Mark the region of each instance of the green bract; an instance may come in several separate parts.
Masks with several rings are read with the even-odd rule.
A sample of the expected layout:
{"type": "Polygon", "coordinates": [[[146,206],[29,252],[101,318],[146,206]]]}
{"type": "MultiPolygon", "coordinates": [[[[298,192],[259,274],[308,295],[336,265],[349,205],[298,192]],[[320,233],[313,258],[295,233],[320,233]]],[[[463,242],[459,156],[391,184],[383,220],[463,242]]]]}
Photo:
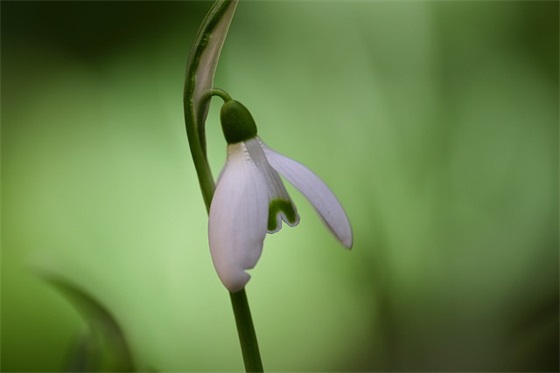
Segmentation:
{"type": "Polygon", "coordinates": [[[217,0],[212,6],[199,29],[190,52],[187,66],[185,83],[183,95],[185,124],[192,156],[197,173],[206,208],[209,209],[215,186],[206,155],[205,122],[207,115],[210,101],[205,99],[207,94],[213,87],[213,81],[223,44],[238,3],[238,0],[217,0]]]}
{"type": "Polygon", "coordinates": [[[230,144],[234,144],[254,138],[257,134],[257,128],[253,118],[247,108],[236,100],[230,100],[225,102],[221,109],[220,115],[223,132],[227,142],[230,144]]]}

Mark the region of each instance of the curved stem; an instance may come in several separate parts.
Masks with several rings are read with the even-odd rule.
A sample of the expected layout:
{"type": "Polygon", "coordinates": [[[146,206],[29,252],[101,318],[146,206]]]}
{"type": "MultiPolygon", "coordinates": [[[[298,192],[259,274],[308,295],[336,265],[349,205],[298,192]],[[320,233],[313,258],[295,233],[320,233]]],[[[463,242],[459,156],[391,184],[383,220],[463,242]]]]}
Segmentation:
{"type": "Polygon", "coordinates": [[[199,133],[195,119],[193,107],[187,89],[185,89],[185,93],[183,97],[184,113],[186,131],[192,158],[197,174],[201,191],[207,212],[209,213],[211,202],[215,188],[215,184],[207,158],[202,145],[203,141],[199,138],[199,133]]]}
{"type": "Polygon", "coordinates": [[[208,100],[213,96],[218,96],[224,100],[224,102],[231,101],[232,99],[230,95],[224,90],[219,88],[214,88],[210,90],[209,90],[204,94],[202,98],[201,103],[203,103],[207,100],[208,100]]]}

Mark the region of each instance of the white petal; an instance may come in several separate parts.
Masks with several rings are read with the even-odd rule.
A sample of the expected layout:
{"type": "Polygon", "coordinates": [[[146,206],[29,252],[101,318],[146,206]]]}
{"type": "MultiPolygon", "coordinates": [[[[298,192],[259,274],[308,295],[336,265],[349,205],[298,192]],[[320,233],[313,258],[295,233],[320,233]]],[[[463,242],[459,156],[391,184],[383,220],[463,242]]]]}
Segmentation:
{"type": "Polygon", "coordinates": [[[209,245],[214,265],[220,279],[226,288],[232,293],[241,290],[251,277],[244,271],[254,267],[259,259],[262,251],[263,242],[267,232],[268,198],[266,183],[261,173],[249,155],[243,143],[228,145],[228,159],[221,175],[211,203],[209,218],[209,245]]]}
{"type": "Polygon", "coordinates": [[[261,141],[261,144],[270,165],[283,176],[301,192],[311,203],[329,229],[346,248],[351,249],[353,242],[352,230],[346,214],[340,203],[332,192],[320,178],[307,168],[301,164],[274,151],[268,147],[261,141]]]}
{"type": "Polygon", "coordinates": [[[269,163],[261,145],[263,143],[257,138],[253,138],[245,142],[247,150],[264,177],[267,185],[269,204],[268,233],[274,233],[280,230],[282,226],[282,220],[292,227],[297,225],[300,220],[297,210],[290,197],[279,175],[269,163]]]}

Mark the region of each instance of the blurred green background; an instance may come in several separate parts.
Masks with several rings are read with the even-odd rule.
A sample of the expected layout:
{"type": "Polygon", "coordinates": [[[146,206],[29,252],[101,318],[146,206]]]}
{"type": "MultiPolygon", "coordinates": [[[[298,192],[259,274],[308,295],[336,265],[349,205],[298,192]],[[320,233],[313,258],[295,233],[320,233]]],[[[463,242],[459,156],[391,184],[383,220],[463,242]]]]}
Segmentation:
{"type": "MultiPolygon", "coordinates": [[[[343,203],[353,224],[356,244],[350,253],[341,249],[300,194],[288,188],[303,217],[299,226],[267,237],[262,258],[247,289],[267,371],[558,371],[558,87],[559,2],[490,1],[486,2],[316,2],[243,2],[238,6],[217,72],[216,84],[249,107],[258,124],[261,137],[273,148],[309,166],[327,182],[343,203]]],[[[182,85],[189,46],[210,2],[1,2],[2,111],[2,371],[58,371],[63,368],[73,342],[86,323],[68,300],[33,273],[38,269],[59,275],[101,301],[121,324],[139,368],[161,371],[227,371],[243,369],[229,298],[214,272],[207,244],[206,215],[186,139],[182,114],[182,85]]],[[[219,105],[213,104],[207,125],[209,154],[215,174],[223,166],[226,150],[218,119],[219,105]]]]}

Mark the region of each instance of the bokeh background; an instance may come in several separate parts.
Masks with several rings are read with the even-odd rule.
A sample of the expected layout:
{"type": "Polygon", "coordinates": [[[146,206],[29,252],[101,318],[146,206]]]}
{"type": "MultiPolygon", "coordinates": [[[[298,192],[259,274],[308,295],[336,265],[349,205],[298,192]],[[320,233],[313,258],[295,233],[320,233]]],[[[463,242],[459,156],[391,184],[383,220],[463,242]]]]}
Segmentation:
{"type": "MultiPolygon", "coordinates": [[[[554,1],[244,2],[238,6],[217,72],[216,84],[249,107],[258,124],[261,137],[273,148],[309,166],[327,182],[345,206],[354,227],[354,250],[345,252],[323,226],[301,194],[288,188],[301,213],[301,225],[267,237],[262,258],[247,289],[267,371],[558,371],[558,88],[559,3],[554,1]]],[[[38,271],[56,274],[89,294],[109,309],[121,326],[139,369],[165,371],[230,371],[243,369],[229,298],[213,269],[207,245],[207,220],[185,134],[182,112],[182,89],[186,59],[193,38],[210,2],[1,2],[2,121],[2,371],[61,371],[86,320],[69,299],[37,276],[38,271]]],[[[209,154],[215,174],[223,166],[226,144],[220,131],[217,100],[207,122],[209,154]]]]}

